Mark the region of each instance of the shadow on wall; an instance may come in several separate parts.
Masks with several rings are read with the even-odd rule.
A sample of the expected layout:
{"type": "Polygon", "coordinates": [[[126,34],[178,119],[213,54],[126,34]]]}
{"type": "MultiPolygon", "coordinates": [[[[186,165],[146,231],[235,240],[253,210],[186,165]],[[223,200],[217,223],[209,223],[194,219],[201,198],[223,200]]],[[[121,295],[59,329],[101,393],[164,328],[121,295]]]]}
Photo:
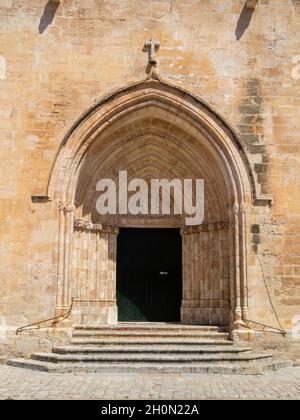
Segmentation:
{"type": "Polygon", "coordinates": [[[239,18],[235,32],[236,39],[237,41],[241,39],[243,35],[248,28],[250,24],[254,11],[254,9],[251,9],[247,7],[247,2],[245,2],[243,9],[239,18]]]}
{"type": "Polygon", "coordinates": [[[38,28],[39,34],[43,34],[51,23],[53,22],[56,12],[59,6],[60,2],[56,0],[49,0],[46,5],[44,9],[43,13],[40,19],[39,27],[38,28]]]}

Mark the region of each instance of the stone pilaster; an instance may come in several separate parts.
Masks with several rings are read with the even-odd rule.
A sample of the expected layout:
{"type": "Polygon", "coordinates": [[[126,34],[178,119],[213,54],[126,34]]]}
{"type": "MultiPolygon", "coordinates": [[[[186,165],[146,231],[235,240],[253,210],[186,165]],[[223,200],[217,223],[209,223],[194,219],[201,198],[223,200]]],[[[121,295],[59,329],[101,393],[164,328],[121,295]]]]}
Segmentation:
{"type": "Polygon", "coordinates": [[[183,323],[193,324],[214,325],[228,325],[229,321],[229,288],[229,276],[226,272],[229,262],[226,256],[228,251],[222,250],[222,246],[228,249],[228,232],[229,226],[228,222],[217,222],[215,223],[207,223],[197,226],[189,226],[182,228],[183,264],[183,297],[181,309],[181,319],[183,323]]]}
{"type": "Polygon", "coordinates": [[[75,232],[74,239],[74,247],[76,256],[73,260],[73,277],[75,288],[73,288],[74,298],[74,307],[72,319],[77,323],[84,324],[117,323],[116,288],[116,255],[117,236],[120,230],[115,226],[104,226],[100,224],[82,220],[74,220],[74,227],[75,232]]]}
{"type": "Polygon", "coordinates": [[[70,288],[70,280],[71,268],[72,254],[73,232],[73,226],[75,206],[72,204],[59,203],[59,230],[58,253],[57,285],[56,314],[58,315],[70,307],[71,303],[70,288]]]}

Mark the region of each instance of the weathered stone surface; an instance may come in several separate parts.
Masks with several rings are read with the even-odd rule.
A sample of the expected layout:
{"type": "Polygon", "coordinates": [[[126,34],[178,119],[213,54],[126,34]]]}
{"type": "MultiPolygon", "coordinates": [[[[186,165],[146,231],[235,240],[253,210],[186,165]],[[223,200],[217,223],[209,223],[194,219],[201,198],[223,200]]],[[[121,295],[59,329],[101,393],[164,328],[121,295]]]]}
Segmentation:
{"type": "Polygon", "coordinates": [[[0,55],[0,80],[5,80],[6,78],[6,61],[4,56],[2,55],[0,55]]]}
{"type": "Polygon", "coordinates": [[[65,374],[51,373],[51,381],[44,372],[33,371],[4,366],[0,366],[0,400],[11,399],[42,400],[65,399],[76,400],[80,399],[87,400],[93,399],[98,400],[166,400],[197,400],[232,399],[236,400],[287,399],[299,399],[300,387],[300,368],[289,368],[259,376],[215,375],[207,375],[208,369],[203,369],[202,374],[185,374],[181,372],[176,374],[146,373],[116,373],[108,372],[65,374]]]}
{"type": "MultiPolygon", "coordinates": [[[[299,314],[300,288],[300,264],[299,167],[300,151],[299,140],[300,86],[299,67],[300,45],[299,35],[300,11],[298,1],[262,1],[246,19],[240,19],[245,2],[241,0],[207,0],[203,1],[177,0],[154,1],[150,0],[98,1],[94,0],[66,1],[49,6],[39,0],[1,0],[0,5],[0,141],[1,176],[0,181],[0,264],[1,270],[0,293],[0,352],[26,353],[37,348],[30,340],[20,344],[13,338],[14,332],[20,326],[49,318],[69,308],[71,293],[63,294],[58,276],[59,206],[57,200],[33,203],[30,196],[45,196],[55,158],[66,134],[83,112],[114,91],[146,78],[147,56],[142,50],[145,41],[152,37],[160,41],[161,46],[157,54],[159,75],[165,80],[190,92],[212,106],[237,133],[251,166],[258,196],[273,196],[273,207],[248,205],[244,223],[246,249],[239,254],[247,263],[247,284],[242,285],[248,290],[247,317],[255,321],[279,327],[269,296],[283,327],[290,331],[294,315],[299,314]]],[[[201,253],[199,247],[192,274],[187,267],[184,317],[197,323],[204,319],[211,323],[229,320],[228,310],[223,308],[218,313],[212,308],[201,310],[199,303],[201,298],[220,298],[219,290],[225,302],[230,298],[229,272],[231,266],[226,239],[212,237],[209,231],[202,242],[224,243],[222,250],[209,260],[209,272],[217,286],[207,292],[203,283],[205,276],[195,274],[201,265],[201,253]]],[[[106,259],[102,267],[110,280],[110,286],[100,297],[106,303],[98,310],[100,321],[116,322],[114,287],[115,265],[106,259]]],[[[166,123],[149,122],[141,113],[139,121],[131,125],[132,132],[142,125],[166,132],[166,123]]],[[[170,132],[170,136],[182,138],[191,128],[188,121],[170,132]]],[[[86,306],[78,308],[75,303],[74,323],[87,320],[86,306]]],[[[176,168],[181,176],[193,169],[189,162],[176,168]]],[[[169,168],[174,166],[174,157],[170,141],[167,152],[169,168]]],[[[113,239],[110,244],[102,243],[102,255],[114,251],[113,239]]],[[[184,137],[195,152],[200,138],[184,137]]],[[[222,175],[214,159],[212,168],[221,186],[222,175]]],[[[151,152],[161,145],[161,139],[154,137],[151,152]]],[[[119,125],[111,134],[122,135],[125,125],[119,125]]],[[[123,153],[123,165],[130,164],[130,154],[123,153]]],[[[138,144],[142,149],[150,138],[144,137],[138,144]]],[[[86,257],[81,257],[80,269],[85,270],[86,257]]],[[[96,319],[96,308],[91,317],[91,322],[96,319]]],[[[70,262],[70,271],[78,267],[70,262]]],[[[58,179],[56,189],[63,183],[58,179]]],[[[187,250],[194,246],[187,242],[187,250]]]]}
{"type": "Polygon", "coordinates": [[[11,359],[7,363],[12,366],[21,367],[49,372],[102,372],[108,370],[114,372],[165,372],[218,373],[262,374],[267,371],[290,366],[291,362],[284,360],[274,360],[272,353],[253,353],[251,347],[235,346],[228,339],[227,335],[223,333],[216,327],[208,327],[180,325],[172,325],[151,323],[143,326],[139,323],[129,324],[114,327],[104,326],[89,327],[85,326],[76,327],[73,332],[73,341],[80,337],[82,341],[81,346],[75,345],[63,347],[53,347],[52,352],[33,353],[30,359],[11,359]],[[107,342],[101,346],[91,345],[91,338],[107,342]],[[112,345],[117,336],[119,341],[117,345],[112,345]],[[135,343],[130,342],[134,337],[135,343]]]}

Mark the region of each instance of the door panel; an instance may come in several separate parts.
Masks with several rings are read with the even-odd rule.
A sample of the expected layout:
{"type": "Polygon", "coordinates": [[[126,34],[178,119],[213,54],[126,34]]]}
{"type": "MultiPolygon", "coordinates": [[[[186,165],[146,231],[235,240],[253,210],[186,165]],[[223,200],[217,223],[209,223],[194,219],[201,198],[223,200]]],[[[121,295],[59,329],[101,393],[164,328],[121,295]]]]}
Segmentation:
{"type": "Polygon", "coordinates": [[[179,229],[121,229],[118,237],[117,258],[117,289],[118,321],[125,321],[180,322],[180,308],[182,296],[181,263],[181,238],[179,229]]]}

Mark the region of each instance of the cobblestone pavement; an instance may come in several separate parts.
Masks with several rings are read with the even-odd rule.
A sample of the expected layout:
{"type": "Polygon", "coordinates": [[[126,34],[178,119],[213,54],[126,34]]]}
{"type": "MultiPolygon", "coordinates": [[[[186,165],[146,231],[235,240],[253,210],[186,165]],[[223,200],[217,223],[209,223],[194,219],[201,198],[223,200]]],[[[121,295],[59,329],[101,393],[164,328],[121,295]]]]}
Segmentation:
{"type": "Polygon", "coordinates": [[[260,376],[220,375],[186,374],[150,374],[124,373],[120,374],[114,373],[92,374],[60,374],[36,372],[0,365],[0,399],[106,399],[110,400],[119,399],[123,400],[130,399],[270,399],[300,399],[300,368],[290,368],[260,376]]]}

